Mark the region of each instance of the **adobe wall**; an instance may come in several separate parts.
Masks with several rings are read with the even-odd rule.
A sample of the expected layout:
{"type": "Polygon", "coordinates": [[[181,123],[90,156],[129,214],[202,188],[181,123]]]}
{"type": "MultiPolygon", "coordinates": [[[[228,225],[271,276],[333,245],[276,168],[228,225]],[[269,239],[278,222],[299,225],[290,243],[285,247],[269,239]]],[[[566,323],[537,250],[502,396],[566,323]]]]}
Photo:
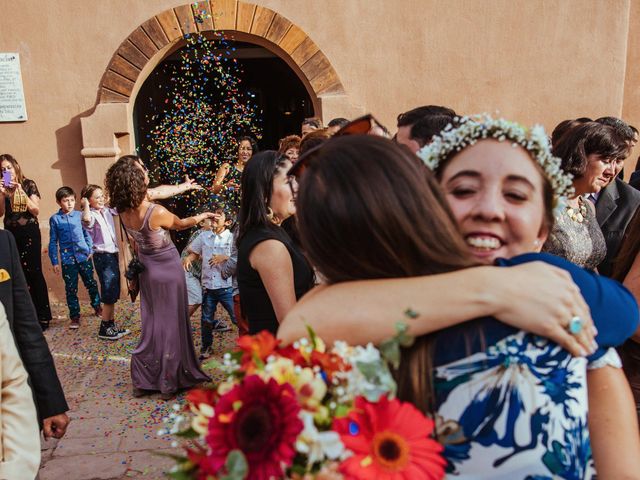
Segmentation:
{"type": "MultiPolygon", "coordinates": [[[[253,2],[278,12],[306,32],[326,55],[339,76],[354,111],[371,111],[392,128],[397,113],[420,104],[433,103],[450,105],[460,112],[499,111],[505,116],[527,123],[540,122],[549,128],[562,119],[578,116],[621,115],[640,126],[636,79],[640,70],[639,29],[629,27],[638,25],[640,7],[625,0],[538,0],[499,0],[477,1],[404,0],[400,3],[381,0],[257,0],[253,2]]],[[[86,180],[79,118],[91,115],[97,100],[97,90],[109,61],[123,40],[142,23],[166,9],[189,3],[184,0],[103,0],[99,2],[76,0],[29,2],[2,0],[2,27],[0,31],[0,52],[20,52],[23,79],[29,120],[23,123],[0,124],[0,151],[12,153],[40,187],[43,198],[42,224],[57,207],[52,200],[55,189],[65,183],[79,190],[86,180]]]]}

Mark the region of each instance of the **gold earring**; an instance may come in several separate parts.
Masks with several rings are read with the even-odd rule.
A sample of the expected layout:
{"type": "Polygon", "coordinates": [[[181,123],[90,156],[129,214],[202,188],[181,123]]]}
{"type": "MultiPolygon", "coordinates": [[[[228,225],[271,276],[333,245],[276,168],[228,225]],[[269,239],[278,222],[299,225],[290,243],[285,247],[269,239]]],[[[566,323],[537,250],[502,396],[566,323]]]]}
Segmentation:
{"type": "Polygon", "coordinates": [[[268,205],[267,210],[267,218],[271,221],[273,222],[274,217],[274,213],[272,209],[268,205]]]}

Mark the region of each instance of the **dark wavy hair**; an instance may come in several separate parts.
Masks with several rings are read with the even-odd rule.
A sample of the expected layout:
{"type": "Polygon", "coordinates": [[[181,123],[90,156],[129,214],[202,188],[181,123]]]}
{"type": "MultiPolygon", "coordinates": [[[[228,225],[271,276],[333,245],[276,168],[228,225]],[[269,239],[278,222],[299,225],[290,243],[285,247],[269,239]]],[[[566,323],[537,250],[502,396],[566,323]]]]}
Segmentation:
{"type": "Polygon", "coordinates": [[[12,155],[8,154],[0,154],[0,163],[3,161],[8,161],[12,165],[15,172],[17,182],[21,184],[24,182],[25,178],[21,168],[17,161],[12,155]]]}
{"type": "Polygon", "coordinates": [[[604,158],[609,158],[619,160],[626,158],[629,153],[629,145],[625,138],[618,133],[614,127],[596,122],[587,122],[572,127],[562,135],[552,147],[552,153],[561,159],[561,166],[564,171],[571,174],[576,178],[582,177],[586,171],[589,155],[596,154],[604,158]]]}
{"type": "Polygon", "coordinates": [[[120,212],[135,208],[139,206],[145,198],[147,194],[147,186],[144,179],[144,172],[139,168],[143,164],[141,159],[135,155],[125,155],[117,160],[108,170],[105,177],[105,188],[110,200],[110,205],[120,212]]]}
{"type": "Polygon", "coordinates": [[[272,195],[274,176],[288,165],[288,159],[276,151],[266,150],[251,157],[244,168],[241,179],[241,191],[242,191],[238,223],[238,236],[237,241],[238,245],[249,230],[257,227],[278,228],[268,217],[267,205],[272,195]]]}
{"type": "Polygon", "coordinates": [[[238,137],[236,141],[238,150],[242,141],[247,141],[250,143],[252,150],[252,155],[254,155],[258,153],[259,152],[259,148],[257,142],[252,136],[247,135],[239,137],[238,137]]]}

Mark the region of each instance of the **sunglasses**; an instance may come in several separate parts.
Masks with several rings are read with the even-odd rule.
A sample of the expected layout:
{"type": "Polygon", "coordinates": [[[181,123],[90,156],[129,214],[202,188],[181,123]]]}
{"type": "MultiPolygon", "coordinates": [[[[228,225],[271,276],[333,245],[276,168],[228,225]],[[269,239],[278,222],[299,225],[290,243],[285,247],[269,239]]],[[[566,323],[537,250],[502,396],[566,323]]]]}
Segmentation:
{"type": "Polygon", "coordinates": [[[390,134],[387,128],[382,125],[373,115],[367,114],[352,121],[343,126],[343,127],[334,134],[335,137],[347,135],[363,134],[383,136],[384,137],[389,138],[390,134]]]}
{"type": "MultiPolygon", "coordinates": [[[[335,137],[350,135],[372,135],[381,136],[386,138],[390,138],[390,134],[388,130],[369,113],[350,122],[345,125],[332,136],[335,137]]],[[[319,150],[323,147],[324,143],[306,152],[298,158],[298,160],[291,168],[288,172],[288,176],[296,180],[296,186],[298,180],[312,160],[316,157],[319,150]]]]}

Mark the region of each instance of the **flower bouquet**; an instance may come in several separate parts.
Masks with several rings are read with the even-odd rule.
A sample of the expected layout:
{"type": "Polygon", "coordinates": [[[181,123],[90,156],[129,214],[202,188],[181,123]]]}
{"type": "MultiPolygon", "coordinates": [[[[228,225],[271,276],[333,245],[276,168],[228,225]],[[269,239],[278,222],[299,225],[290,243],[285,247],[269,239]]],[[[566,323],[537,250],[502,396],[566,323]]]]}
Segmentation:
{"type": "MultiPolygon", "coordinates": [[[[185,456],[174,456],[177,464],[169,474],[174,479],[223,480],[262,480],[288,478],[401,479],[438,479],[444,476],[444,460],[441,456],[442,446],[431,438],[433,423],[412,405],[395,399],[396,385],[391,375],[386,357],[370,344],[365,347],[352,347],[338,341],[329,352],[321,340],[313,334],[289,346],[280,346],[273,336],[265,331],[253,336],[239,337],[236,348],[224,354],[222,364],[217,365],[228,377],[213,389],[194,389],[187,394],[186,405],[175,414],[169,431],[184,439],[185,456]]],[[[398,351],[397,345],[392,345],[389,351],[398,351]]]]}

